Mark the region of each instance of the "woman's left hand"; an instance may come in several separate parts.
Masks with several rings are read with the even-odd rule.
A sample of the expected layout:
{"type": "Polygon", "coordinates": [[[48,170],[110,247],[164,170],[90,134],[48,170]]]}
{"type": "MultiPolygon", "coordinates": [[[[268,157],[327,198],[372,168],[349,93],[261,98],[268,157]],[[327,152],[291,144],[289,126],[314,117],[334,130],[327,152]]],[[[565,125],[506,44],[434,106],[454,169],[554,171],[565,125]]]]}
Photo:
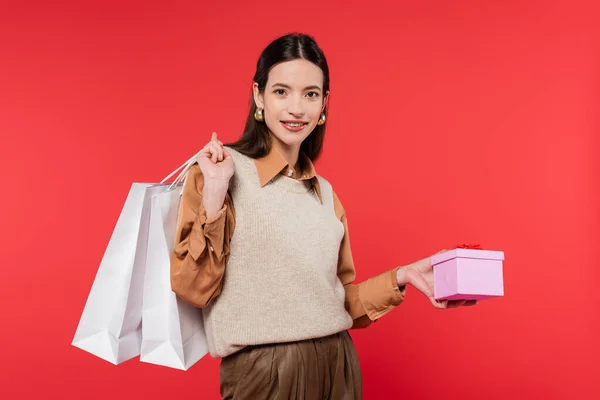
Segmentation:
{"type": "MultiPolygon", "coordinates": [[[[399,286],[410,284],[426,296],[427,296],[434,307],[442,309],[449,308],[454,308],[460,306],[471,306],[476,304],[477,300],[443,300],[439,301],[434,298],[433,285],[433,269],[430,256],[409,265],[400,267],[397,272],[397,281],[399,286]]],[[[445,249],[436,254],[438,254],[446,251],[445,249]]]]}

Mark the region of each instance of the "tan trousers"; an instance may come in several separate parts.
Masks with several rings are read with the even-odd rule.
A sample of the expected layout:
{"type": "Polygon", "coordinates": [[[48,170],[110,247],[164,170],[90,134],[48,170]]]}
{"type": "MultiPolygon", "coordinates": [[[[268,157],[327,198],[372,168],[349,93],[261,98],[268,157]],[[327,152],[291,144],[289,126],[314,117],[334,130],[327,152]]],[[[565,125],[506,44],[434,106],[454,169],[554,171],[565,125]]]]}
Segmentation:
{"type": "Polygon", "coordinates": [[[357,355],[351,338],[347,330],[337,334],[321,338],[289,343],[273,344],[247,347],[240,351],[222,359],[220,366],[220,389],[223,399],[243,400],[250,399],[254,400],[273,399],[279,400],[298,399],[330,399],[334,400],[341,399],[347,400],[361,399],[362,389],[362,378],[357,355]]]}

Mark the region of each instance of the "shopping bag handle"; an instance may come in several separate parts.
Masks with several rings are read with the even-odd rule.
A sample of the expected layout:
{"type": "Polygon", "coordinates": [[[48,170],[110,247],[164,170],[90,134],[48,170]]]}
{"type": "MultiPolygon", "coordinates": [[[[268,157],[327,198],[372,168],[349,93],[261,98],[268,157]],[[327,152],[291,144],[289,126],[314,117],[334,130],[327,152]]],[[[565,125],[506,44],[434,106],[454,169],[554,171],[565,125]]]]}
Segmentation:
{"type": "Polygon", "coordinates": [[[196,162],[196,158],[198,154],[197,152],[194,156],[189,159],[183,164],[176,169],[163,179],[160,183],[162,184],[164,183],[179,171],[182,170],[172,183],[167,190],[172,190],[172,188],[185,179],[185,177],[190,167],[196,162]]]}

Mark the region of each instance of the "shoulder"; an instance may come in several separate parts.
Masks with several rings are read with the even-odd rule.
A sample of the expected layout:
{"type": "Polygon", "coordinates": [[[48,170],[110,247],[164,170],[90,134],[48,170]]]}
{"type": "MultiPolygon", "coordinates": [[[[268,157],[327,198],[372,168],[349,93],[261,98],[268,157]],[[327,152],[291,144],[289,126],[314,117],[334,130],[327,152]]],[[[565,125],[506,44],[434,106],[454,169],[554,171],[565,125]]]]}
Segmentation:
{"type": "Polygon", "coordinates": [[[321,175],[317,173],[316,176],[322,189],[324,188],[332,192],[334,191],[332,183],[327,179],[321,175]]]}
{"type": "Polygon", "coordinates": [[[345,210],[336,192],[332,191],[333,196],[334,208],[337,217],[341,220],[346,217],[345,216],[345,210]]]}
{"type": "Polygon", "coordinates": [[[234,163],[236,163],[236,166],[240,164],[247,165],[253,165],[253,163],[254,159],[236,150],[228,145],[224,145],[223,147],[227,150],[233,159],[234,163]]]}
{"type": "Polygon", "coordinates": [[[318,178],[322,193],[330,193],[333,203],[335,212],[338,219],[342,219],[343,216],[345,216],[345,211],[339,198],[333,186],[329,180],[318,174],[317,173],[317,178],[318,178]]]}
{"type": "Polygon", "coordinates": [[[238,151],[229,145],[224,145],[223,147],[234,157],[236,157],[251,158],[238,151]]]}

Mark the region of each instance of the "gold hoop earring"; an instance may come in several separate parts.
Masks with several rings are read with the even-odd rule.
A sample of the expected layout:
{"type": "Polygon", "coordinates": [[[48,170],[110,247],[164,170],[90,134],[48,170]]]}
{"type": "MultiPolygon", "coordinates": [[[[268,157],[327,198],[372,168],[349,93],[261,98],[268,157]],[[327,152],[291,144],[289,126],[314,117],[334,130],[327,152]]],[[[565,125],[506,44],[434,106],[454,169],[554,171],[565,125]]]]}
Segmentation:
{"type": "Polygon", "coordinates": [[[264,115],[263,108],[259,108],[261,107],[257,108],[254,114],[255,121],[256,120],[260,122],[263,122],[264,120],[264,115]]]}
{"type": "Polygon", "coordinates": [[[319,125],[323,125],[326,121],[326,118],[325,113],[321,113],[321,115],[319,119],[317,124],[319,125]]]}

